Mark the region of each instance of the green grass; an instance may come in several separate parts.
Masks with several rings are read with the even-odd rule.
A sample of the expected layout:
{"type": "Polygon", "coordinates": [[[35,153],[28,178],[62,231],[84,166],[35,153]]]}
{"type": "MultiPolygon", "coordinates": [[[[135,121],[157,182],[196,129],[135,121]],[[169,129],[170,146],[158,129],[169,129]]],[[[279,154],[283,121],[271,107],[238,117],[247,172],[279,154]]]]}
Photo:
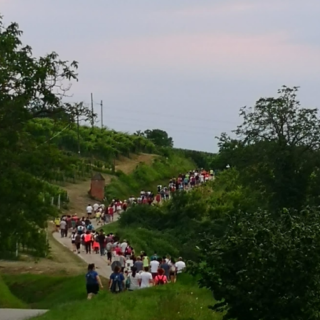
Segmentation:
{"type": "Polygon", "coordinates": [[[136,227],[120,227],[118,222],[117,222],[104,226],[103,228],[106,233],[110,233],[111,232],[118,235],[122,240],[127,239],[134,248],[136,253],[139,253],[140,251],[144,251],[150,256],[156,251],[160,255],[164,255],[169,254],[173,257],[179,257],[179,252],[176,245],[176,241],[174,235],[167,233],[160,232],[155,230],[149,230],[144,228],[136,227]]]}
{"type": "Polygon", "coordinates": [[[7,285],[4,280],[0,277],[0,308],[18,308],[20,309],[27,308],[27,305],[18,298],[12,293],[7,285]]]}
{"type": "Polygon", "coordinates": [[[187,158],[172,154],[169,159],[164,157],[160,158],[156,158],[151,166],[144,163],[139,164],[132,174],[127,175],[121,172],[118,172],[118,178],[114,178],[106,188],[106,196],[109,200],[114,198],[125,199],[132,195],[137,196],[141,190],[151,191],[156,192],[157,184],[168,185],[169,179],[176,177],[180,173],[184,173],[195,168],[196,166],[194,162],[187,158]]]}
{"type": "Polygon", "coordinates": [[[90,301],[79,301],[71,304],[67,304],[57,308],[52,309],[48,313],[33,319],[52,320],[89,320],[93,319],[98,320],[165,320],[169,319],[182,320],[205,320],[209,319],[218,320],[222,319],[222,315],[214,313],[207,308],[214,302],[211,293],[204,289],[199,289],[194,279],[187,275],[183,275],[176,284],[171,284],[163,286],[140,290],[133,292],[125,292],[118,295],[114,295],[104,290],[96,297],[90,301]]]}
{"type": "MultiPolygon", "coordinates": [[[[84,275],[70,277],[62,276],[43,275],[25,274],[19,275],[3,275],[3,279],[12,297],[13,297],[18,301],[23,301],[21,308],[48,309],[63,304],[85,299],[86,294],[85,293],[84,275]]],[[[2,294],[0,295],[0,301],[2,301],[2,294]]]]}

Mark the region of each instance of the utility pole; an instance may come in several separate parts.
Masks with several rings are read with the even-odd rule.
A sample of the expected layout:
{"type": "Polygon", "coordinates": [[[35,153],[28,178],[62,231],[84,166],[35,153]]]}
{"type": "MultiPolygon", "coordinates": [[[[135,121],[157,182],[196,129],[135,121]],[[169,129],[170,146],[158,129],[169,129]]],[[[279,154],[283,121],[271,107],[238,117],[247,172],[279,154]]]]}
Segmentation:
{"type": "Polygon", "coordinates": [[[103,102],[101,99],[101,105],[100,103],[101,107],[101,128],[103,128],[103,102]]]}
{"type": "Polygon", "coordinates": [[[77,131],[78,147],[78,154],[80,157],[80,141],[79,126],[79,110],[77,106],[77,131]]]}
{"type": "Polygon", "coordinates": [[[94,123],[94,119],[93,114],[94,116],[93,100],[93,95],[91,92],[91,108],[92,114],[91,125],[93,130],[94,123]]]}

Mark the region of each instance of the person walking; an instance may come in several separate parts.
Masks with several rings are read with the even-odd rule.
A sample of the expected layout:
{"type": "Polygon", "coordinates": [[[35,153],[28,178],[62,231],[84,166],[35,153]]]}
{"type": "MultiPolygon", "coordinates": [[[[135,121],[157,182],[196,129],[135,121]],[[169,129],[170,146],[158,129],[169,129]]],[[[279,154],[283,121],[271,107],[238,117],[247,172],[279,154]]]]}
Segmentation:
{"type": "Polygon", "coordinates": [[[143,264],[143,267],[145,268],[147,267],[148,269],[150,264],[149,259],[146,253],[144,251],[143,256],[143,262],[142,260],[143,264]]]}
{"type": "Polygon", "coordinates": [[[139,255],[137,258],[136,256],[136,261],[134,262],[134,266],[137,270],[137,272],[139,272],[143,270],[143,261],[142,263],[141,258],[139,255]]]}
{"type": "Polygon", "coordinates": [[[166,260],[166,257],[163,257],[162,262],[160,266],[161,269],[163,269],[167,278],[168,280],[169,278],[169,276],[170,266],[166,260]]]}
{"type": "Polygon", "coordinates": [[[114,272],[111,274],[109,282],[109,290],[113,293],[119,293],[123,291],[124,289],[124,277],[122,273],[120,273],[120,268],[119,266],[115,266],[114,268],[114,272]]]}
{"type": "Polygon", "coordinates": [[[155,279],[155,278],[158,274],[159,263],[153,255],[152,260],[150,263],[150,269],[153,279],[155,279]]]}
{"type": "Polygon", "coordinates": [[[128,279],[127,277],[128,285],[128,290],[130,291],[134,291],[139,289],[140,287],[139,282],[141,279],[140,275],[141,274],[137,273],[137,268],[133,266],[132,268],[131,266],[131,273],[128,274],[128,279]]]}
{"type": "Polygon", "coordinates": [[[106,238],[104,233],[102,229],[97,237],[97,240],[99,244],[100,251],[100,255],[103,256],[105,255],[105,238],[106,238]]]}
{"type": "Polygon", "coordinates": [[[178,274],[181,274],[184,270],[186,267],[186,265],[182,258],[183,257],[179,257],[178,261],[175,263],[176,271],[177,269],[176,273],[178,274]]]}
{"type": "Polygon", "coordinates": [[[151,286],[152,286],[153,282],[152,275],[149,271],[149,267],[147,266],[148,267],[144,267],[144,272],[143,270],[140,274],[140,278],[139,283],[141,288],[147,288],[151,286]]]}
{"type": "Polygon", "coordinates": [[[157,285],[163,285],[168,283],[168,280],[165,274],[164,275],[165,271],[163,269],[159,268],[156,276],[154,279],[154,284],[157,285]]]}
{"type": "Polygon", "coordinates": [[[90,300],[91,300],[94,295],[98,294],[99,290],[99,286],[102,290],[103,288],[103,286],[100,278],[98,274],[95,270],[95,265],[93,264],[89,264],[88,266],[88,270],[86,274],[86,281],[87,299],[90,300]]]}
{"type": "Polygon", "coordinates": [[[86,253],[89,254],[87,253],[91,254],[92,238],[92,236],[90,232],[91,231],[87,231],[84,237],[84,241],[86,253]]]}

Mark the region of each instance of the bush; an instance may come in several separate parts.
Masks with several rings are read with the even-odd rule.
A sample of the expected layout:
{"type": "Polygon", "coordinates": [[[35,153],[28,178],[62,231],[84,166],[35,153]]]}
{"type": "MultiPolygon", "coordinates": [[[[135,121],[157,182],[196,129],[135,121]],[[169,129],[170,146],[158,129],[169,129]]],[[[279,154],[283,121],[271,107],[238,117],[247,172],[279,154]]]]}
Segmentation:
{"type": "Polygon", "coordinates": [[[213,232],[202,235],[200,247],[201,251],[199,263],[195,271],[201,275],[200,285],[213,291],[215,300],[223,301],[214,305],[213,309],[226,313],[224,319],[252,320],[297,319],[318,319],[318,311],[320,300],[320,280],[319,276],[320,254],[320,212],[316,209],[307,209],[299,213],[287,210],[274,214],[260,210],[254,213],[250,214],[235,210],[226,215],[227,228],[223,235],[215,236],[213,232]]]}
{"type": "Polygon", "coordinates": [[[124,228],[130,226],[142,226],[145,228],[159,230],[163,230],[163,224],[167,216],[165,215],[164,210],[157,206],[141,205],[131,206],[127,211],[122,213],[119,221],[119,225],[124,228]]]}
{"type": "Polygon", "coordinates": [[[126,239],[130,242],[134,248],[137,254],[141,251],[145,251],[149,255],[156,251],[160,255],[164,255],[169,254],[174,257],[179,257],[178,242],[175,237],[174,233],[164,232],[159,231],[142,227],[130,226],[124,227],[120,226],[119,221],[108,225],[103,228],[106,233],[110,233],[111,232],[117,235],[121,240],[126,239]]]}

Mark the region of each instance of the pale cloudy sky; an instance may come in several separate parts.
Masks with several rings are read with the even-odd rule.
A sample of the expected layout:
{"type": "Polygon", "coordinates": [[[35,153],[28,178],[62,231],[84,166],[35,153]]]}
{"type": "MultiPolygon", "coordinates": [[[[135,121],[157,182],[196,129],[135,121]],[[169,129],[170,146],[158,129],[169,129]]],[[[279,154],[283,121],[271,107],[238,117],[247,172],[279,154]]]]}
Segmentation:
{"type": "MultiPolygon", "coordinates": [[[[80,61],[79,82],[72,86],[73,101],[90,102],[90,93],[93,92],[95,103],[104,102],[104,124],[117,130],[132,132],[152,128],[164,129],[173,137],[176,147],[217,152],[217,144],[214,137],[224,131],[229,132],[239,123],[238,110],[245,105],[252,106],[259,97],[275,95],[280,85],[301,86],[299,97],[304,107],[319,107],[320,69],[320,30],[319,26],[320,0],[126,0],[0,0],[0,14],[4,16],[4,23],[18,22],[24,33],[23,40],[32,46],[36,55],[57,51],[63,59],[80,61]]],[[[96,103],[96,111],[101,110],[96,103]]]]}

